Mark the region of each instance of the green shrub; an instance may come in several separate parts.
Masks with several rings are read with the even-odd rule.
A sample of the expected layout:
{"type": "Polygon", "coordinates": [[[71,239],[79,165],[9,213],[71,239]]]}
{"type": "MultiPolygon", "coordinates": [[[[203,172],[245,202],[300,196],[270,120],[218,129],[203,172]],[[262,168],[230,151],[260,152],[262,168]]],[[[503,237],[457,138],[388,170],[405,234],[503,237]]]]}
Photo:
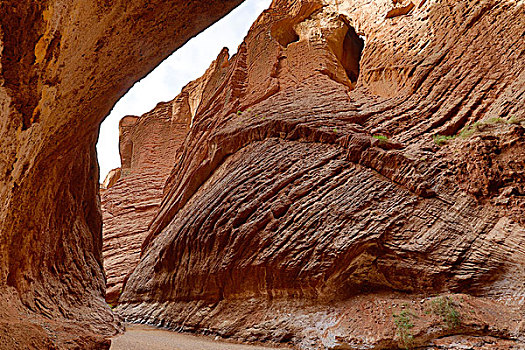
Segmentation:
{"type": "Polygon", "coordinates": [[[466,138],[472,136],[475,132],[482,131],[486,126],[496,124],[506,124],[511,122],[506,120],[499,117],[493,117],[485,121],[477,122],[476,122],[470,125],[465,126],[460,132],[458,135],[459,137],[466,138]]]}
{"type": "Polygon", "coordinates": [[[471,125],[468,125],[461,129],[458,135],[458,136],[462,138],[466,138],[471,136],[476,132],[483,128],[484,125],[480,122],[476,122],[471,125]]]}
{"type": "Polygon", "coordinates": [[[401,344],[405,349],[409,349],[412,345],[413,341],[413,336],[410,331],[414,326],[410,318],[411,314],[407,310],[403,310],[398,314],[393,314],[394,322],[397,328],[397,334],[401,340],[401,344]]]}
{"type": "MultiPolygon", "coordinates": [[[[496,124],[521,124],[515,117],[511,117],[508,121],[499,117],[494,117],[485,121],[477,122],[463,127],[457,135],[457,137],[463,138],[467,138],[471,136],[475,133],[483,130],[486,126],[496,124]]],[[[436,145],[441,146],[447,143],[447,142],[456,138],[456,136],[447,136],[438,134],[433,136],[434,142],[436,145]]]]}
{"type": "Polygon", "coordinates": [[[441,146],[447,143],[448,143],[448,141],[452,140],[456,137],[454,136],[450,136],[440,135],[438,134],[433,136],[434,143],[439,146],[441,146]]]}
{"type": "Polygon", "coordinates": [[[388,139],[389,138],[383,135],[373,135],[372,137],[381,141],[387,141],[388,139]]]}
{"type": "Polygon", "coordinates": [[[496,124],[500,123],[504,124],[508,122],[506,120],[499,117],[493,117],[484,122],[481,123],[486,124],[496,124]]]}
{"type": "Polygon", "coordinates": [[[456,309],[456,305],[454,303],[449,297],[438,297],[432,301],[432,311],[437,315],[442,317],[443,321],[449,329],[453,329],[458,327],[461,323],[459,311],[456,309]]]}

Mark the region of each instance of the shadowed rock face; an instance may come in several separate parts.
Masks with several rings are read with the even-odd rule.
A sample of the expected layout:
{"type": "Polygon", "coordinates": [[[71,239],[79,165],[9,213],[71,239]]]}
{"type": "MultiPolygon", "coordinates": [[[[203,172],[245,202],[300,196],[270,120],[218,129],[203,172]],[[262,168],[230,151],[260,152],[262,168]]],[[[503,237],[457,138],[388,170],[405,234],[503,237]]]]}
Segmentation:
{"type": "Polygon", "coordinates": [[[126,319],[179,329],[210,332],[239,339],[290,342],[304,348],[388,348],[416,346],[454,349],[462,345],[482,350],[494,342],[498,348],[523,347],[525,232],[523,219],[525,212],[524,50],[525,4],[512,1],[359,1],[280,1],[261,15],[234,57],[225,60],[223,51],[203,89],[182,153],[164,187],[164,197],[143,246],[141,260],[125,285],[118,310],[126,319]]]}
{"type": "Polygon", "coordinates": [[[19,348],[103,348],[110,345],[104,338],[119,331],[122,327],[104,302],[104,277],[102,269],[101,217],[98,196],[98,171],[95,148],[99,123],[128,88],[183,43],[232,9],[240,0],[216,1],[73,1],[51,0],[31,1],[9,0],[0,2],[0,272],[0,347],[8,349],[19,348]]]}

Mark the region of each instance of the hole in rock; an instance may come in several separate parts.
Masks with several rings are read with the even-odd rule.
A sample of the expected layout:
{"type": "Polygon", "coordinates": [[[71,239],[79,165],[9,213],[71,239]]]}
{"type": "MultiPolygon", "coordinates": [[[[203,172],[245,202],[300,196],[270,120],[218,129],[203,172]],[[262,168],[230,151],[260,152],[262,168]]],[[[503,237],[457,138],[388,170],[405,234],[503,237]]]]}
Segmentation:
{"type": "Polygon", "coordinates": [[[348,26],[348,30],[344,38],[343,42],[343,46],[342,55],[340,59],[341,63],[346,71],[348,77],[353,84],[357,82],[359,74],[360,61],[362,53],[364,46],[364,40],[358,35],[353,27],[348,26]]]}
{"type": "Polygon", "coordinates": [[[272,27],[272,37],[279,42],[280,45],[284,47],[288,47],[291,43],[299,41],[299,37],[291,25],[278,24],[272,27]]]}

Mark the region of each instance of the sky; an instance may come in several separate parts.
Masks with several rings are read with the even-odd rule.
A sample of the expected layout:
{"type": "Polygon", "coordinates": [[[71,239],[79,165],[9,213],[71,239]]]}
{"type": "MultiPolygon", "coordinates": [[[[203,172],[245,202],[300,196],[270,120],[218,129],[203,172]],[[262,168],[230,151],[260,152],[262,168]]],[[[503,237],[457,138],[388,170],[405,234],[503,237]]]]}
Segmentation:
{"type": "Polygon", "coordinates": [[[178,95],[183,87],[191,81],[201,76],[220,52],[223,47],[229,47],[230,56],[234,54],[246,35],[251,25],[257,18],[262,11],[270,6],[272,0],[247,0],[229,14],[191,40],[172,54],[148,75],[133,86],[116,104],[101,126],[97,148],[100,171],[100,181],[103,181],[109,171],[120,166],[120,159],[118,146],[119,140],[118,126],[120,119],[126,115],[135,115],[139,116],[153,109],[158,102],[171,100],[178,95]]]}

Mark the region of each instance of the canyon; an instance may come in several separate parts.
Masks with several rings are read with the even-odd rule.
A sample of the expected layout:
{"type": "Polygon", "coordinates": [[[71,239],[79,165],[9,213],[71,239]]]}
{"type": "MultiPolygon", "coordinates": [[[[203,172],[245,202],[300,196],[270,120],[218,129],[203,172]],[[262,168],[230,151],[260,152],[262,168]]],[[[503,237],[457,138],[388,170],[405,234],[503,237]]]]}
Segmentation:
{"type": "Polygon", "coordinates": [[[148,231],[148,225],[158,208],[162,199],[162,188],[177,157],[177,151],[186,136],[190,121],[187,114],[174,114],[176,118],[172,117],[172,109],[182,104],[160,103],[155,110],[140,117],[126,116],[120,122],[120,149],[122,167],[111,171],[106,178],[101,189],[101,205],[103,216],[103,255],[107,281],[106,300],[112,305],[116,303],[126,277],[136,265],[139,259],[141,246],[148,231]]]}
{"type": "Polygon", "coordinates": [[[120,122],[120,151],[123,168],[112,171],[99,190],[94,146],[100,121],[130,85],[188,39],[233,8],[239,1],[154,2],[69,4],[57,0],[0,4],[7,15],[0,20],[1,72],[0,88],[1,140],[0,285],[0,341],[6,348],[109,348],[110,337],[123,332],[122,322],[144,323],[172,330],[207,334],[241,342],[262,342],[304,349],[519,349],[525,347],[525,9],[524,1],[380,0],[276,0],[255,22],[234,56],[224,49],[202,77],[188,84],[178,96],[142,116],[127,116],[120,122]]]}

